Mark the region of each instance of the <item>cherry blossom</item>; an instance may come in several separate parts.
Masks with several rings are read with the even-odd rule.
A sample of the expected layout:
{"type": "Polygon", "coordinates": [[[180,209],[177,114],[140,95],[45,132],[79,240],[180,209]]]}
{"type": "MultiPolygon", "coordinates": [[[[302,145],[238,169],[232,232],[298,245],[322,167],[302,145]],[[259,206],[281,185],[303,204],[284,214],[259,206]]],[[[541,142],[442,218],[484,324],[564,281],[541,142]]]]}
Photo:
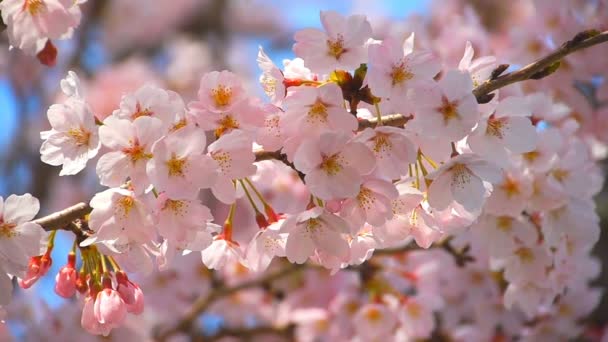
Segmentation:
{"type": "Polygon", "coordinates": [[[377,96],[385,97],[400,104],[402,104],[408,89],[412,89],[417,82],[425,81],[430,82],[433,78],[440,70],[440,65],[437,58],[432,55],[429,51],[412,51],[413,40],[413,36],[404,43],[393,37],[386,38],[379,44],[373,44],[369,46],[369,69],[367,75],[367,81],[374,94],[377,96]]]}
{"type": "Polygon", "coordinates": [[[113,115],[104,120],[104,124],[99,130],[101,141],[110,151],[101,156],[97,164],[97,172],[101,184],[112,187],[121,186],[128,176],[134,188],[140,192],[146,190],[150,183],[146,170],[147,162],[154,156],[151,152],[153,145],[160,137],[162,133],[162,123],[159,119],[150,117],[141,117],[132,122],[128,120],[118,118],[113,115]]]}
{"type": "Polygon", "coordinates": [[[394,127],[383,126],[373,129],[369,128],[364,130],[357,136],[356,140],[365,143],[374,153],[376,157],[376,167],[374,173],[391,180],[396,179],[407,173],[409,165],[415,162],[416,156],[415,146],[407,136],[403,130],[394,127]]]}
{"type": "Polygon", "coordinates": [[[0,267],[5,273],[0,274],[0,278],[5,279],[3,274],[7,273],[21,277],[26,276],[26,272],[30,263],[30,257],[41,255],[42,240],[45,235],[44,230],[37,223],[30,222],[38,212],[40,207],[38,199],[29,194],[25,194],[20,196],[12,195],[4,199],[0,196],[0,267]]]}
{"type": "Polygon", "coordinates": [[[286,219],[281,226],[280,232],[289,233],[285,246],[285,252],[289,261],[301,264],[305,262],[316,250],[320,250],[345,262],[349,259],[349,246],[343,235],[349,233],[348,224],[341,218],[325,211],[323,208],[316,207],[286,219]]]}
{"type": "Polygon", "coordinates": [[[469,134],[479,119],[478,107],[475,99],[471,92],[473,87],[470,75],[456,70],[452,70],[447,72],[437,84],[429,83],[414,89],[411,99],[415,99],[416,112],[412,124],[420,133],[453,141],[457,141],[469,134]]]}
{"type": "Polygon", "coordinates": [[[306,174],[305,181],[312,194],[324,200],[355,196],[359,191],[359,187],[362,182],[362,176],[371,173],[375,164],[375,159],[371,151],[362,143],[353,141],[349,142],[349,138],[345,134],[327,133],[321,134],[319,140],[307,140],[298,149],[294,158],[295,167],[306,174]]]}
{"type": "Polygon", "coordinates": [[[236,198],[236,189],[233,180],[244,178],[253,175],[256,171],[256,167],[253,163],[256,159],[251,149],[252,141],[244,132],[236,130],[221,137],[212,144],[208,146],[208,154],[214,162],[217,172],[217,180],[211,188],[214,195],[223,203],[230,204],[234,202],[236,198]]]}
{"type": "Polygon", "coordinates": [[[3,21],[6,25],[10,43],[11,45],[24,51],[28,54],[33,55],[38,54],[50,40],[66,39],[71,37],[74,28],[79,25],[81,17],[81,13],[79,5],[85,1],[67,2],[59,0],[6,0],[0,6],[3,21]]]}
{"type": "Polygon", "coordinates": [[[473,152],[495,163],[503,166],[508,165],[508,151],[517,154],[529,152],[535,150],[537,138],[536,131],[529,117],[531,113],[530,112],[525,98],[509,97],[500,101],[495,110],[485,121],[481,120],[475,129],[467,138],[467,142],[473,152]]]}
{"type": "Polygon", "coordinates": [[[274,257],[285,257],[285,246],[287,234],[279,232],[279,229],[285,220],[282,219],[271,224],[266,228],[258,231],[249,243],[245,252],[246,262],[248,268],[255,272],[262,272],[266,270],[274,257]]]}
{"type": "Polygon", "coordinates": [[[433,180],[428,190],[428,196],[429,204],[434,208],[441,210],[446,208],[454,201],[460,204],[466,209],[472,211],[480,209],[484,202],[486,195],[486,188],[484,183],[497,183],[501,177],[501,173],[500,169],[488,162],[472,154],[463,154],[453,158],[438,169],[429,174],[427,178],[433,180]]]}
{"type": "Polygon", "coordinates": [[[294,38],[296,42],[293,47],[295,54],[303,59],[307,67],[316,72],[326,73],[336,69],[354,69],[368,60],[364,45],[371,36],[372,32],[371,26],[364,15],[355,15],[345,17],[333,11],[321,11],[320,16],[325,32],[315,29],[307,29],[296,32],[294,38]]]}
{"type": "Polygon", "coordinates": [[[153,158],[149,160],[146,166],[146,172],[151,182],[158,191],[163,191],[170,197],[176,199],[190,199],[196,197],[201,188],[209,188],[215,183],[216,170],[210,157],[204,154],[206,142],[204,131],[193,126],[189,125],[159,139],[152,147],[151,151],[153,158]]]}

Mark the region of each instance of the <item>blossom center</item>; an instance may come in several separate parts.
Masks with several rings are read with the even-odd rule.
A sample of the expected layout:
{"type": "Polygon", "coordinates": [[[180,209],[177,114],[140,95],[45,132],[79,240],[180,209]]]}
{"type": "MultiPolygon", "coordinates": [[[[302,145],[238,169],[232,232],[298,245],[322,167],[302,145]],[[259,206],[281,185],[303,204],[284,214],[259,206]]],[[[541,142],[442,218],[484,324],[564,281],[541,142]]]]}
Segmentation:
{"type": "Polygon", "coordinates": [[[43,1],[44,0],[26,0],[24,4],[24,10],[27,10],[28,12],[31,16],[35,16],[45,9],[45,5],[43,1]]]}
{"type": "Polygon", "coordinates": [[[375,199],[372,191],[366,187],[362,187],[360,190],[359,194],[357,196],[357,200],[361,208],[364,209],[370,210],[371,209],[375,199]]]}
{"type": "Polygon", "coordinates": [[[170,130],[172,132],[176,131],[186,126],[187,125],[187,121],[184,117],[184,119],[182,119],[173,125],[170,130]]]}
{"type": "Polygon", "coordinates": [[[145,152],[144,146],[140,145],[139,142],[135,141],[137,142],[131,144],[131,146],[122,150],[122,152],[129,156],[130,159],[132,163],[135,163],[141,160],[152,159],[153,155],[145,152]]]}
{"type": "Polygon", "coordinates": [[[464,164],[458,163],[453,166],[449,170],[453,173],[452,178],[451,185],[454,186],[462,187],[466,184],[470,183],[471,176],[470,172],[464,164]]]}
{"type": "Polygon", "coordinates": [[[520,194],[520,187],[518,182],[511,177],[506,177],[505,181],[504,182],[501,186],[502,190],[506,193],[507,197],[510,198],[516,195],[520,194]]]}
{"type": "Polygon", "coordinates": [[[260,77],[260,82],[264,91],[269,97],[273,96],[276,90],[277,80],[273,77],[266,75],[262,75],[261,79],[260,77]]]}
{"type": "Polygon", "coordinates": [[[232,90],[230,87],[226,87],[222,85],[218,85],[217,87],[212,90],[212,96],[216,106],[219,107],[223,107],[227,106],[230,102],[232,97],[232,90]]]}
{"type": "Polygon", "coordinates": [[[392,85],[393,86],[395,86],[403,83],[408,80],[412,79],[414,75],[408,70],[407,70],[405,66],[402,62],[401,64],[393,66],[392,70],[390,74],[392,85]]]}
{"type": "Polygon", "coordinates": [[[442,96],[442,101],[441,106],[437,108],[437,111],[441,114],[442,114],[444,122],[445,125],[449,124],[450,121],[459,117],[459,114],[457,108],[458,102],[456,101],[449,101],[446,96],[442,96]]]}
{"type": "Polygon", "coordinates": [[[140,103],[138,101],[136,104],[135,111],[133,112],[131,116],[131,120],[134,120],[140,117],[147,116],[149,117],[150,116],[154,114],[149,108],[142,108],[140,103]]]}
{"type": "Polygon", "coordinates": [[[525,159],[529,162],[534,162],[540,155],[541,154],[537,151],[531,151],[522,154],[525,159]]]}
{"type": "Polygon", "coordinates": [[[219,126],[215,131],[216,138],[217,137],[219,137],[228,132],[234,129],[238,129],[240,126],[238,122],[232,115],[228,114],[224,116],[218,122],[219,126]]]}
{"type": "Polygon", "coordinates": [[[328,39],[326,42],[328,50],[328,55],[338,59],[347,51],[344,47],[344,41],[343,36],[339,34],[336,39],[328,39]]]}
{"type": "Polygon", "coordinates": [[[183,201],[177,200],[167,199],[164,204],[163,208],[161,209],[165,210],[169,210],[173,212],[174,214],[181,215],[186,208],[186,203],[183,201]]]}
{"type": "Polygon", "coordinates": [[[499,230],[506,233],[510,232],[512,230],[512,226],[513,218],[512,218],[508,216],[499,216],[496,221],[496,225],[499,230]]]}
{"type": "Polygon", "coordinates": [[[0,220],[0,237],[5,238],[11,238],[17,235],[17,233],[14,229],[17,225],[12,223],[2,222],[4,221],[0,220]]]}
{"type": "Polygon", "coordinates": [[[166,163],[168,169],[168,173],[170,177],[176,176],[183,177],[184,177],[184,169],[186,168],[186,164],[187,162],[186,158],[178,158],[177,156],[173,155],[171,159],[169,159],[166,163]]]}
{"type": "Polygon", "coordinates": [[[123,196],[122,198],[118,200],[118,211],[120,211],[123,218],[125,218],[128,216],[135,205],[135,201],[133,197],[129,196],[123,196]]]}
{"type": "Polygon", "coordinates": [[[312,218],[308,220],[306,224],[306,232],[310,233],[314,233],[319,230],[321,226],[321,222],[318,219],[312,218]]]}
{"type": "Polygon", "coordinates": [[[90,140],[91,134],[90,132],[81,128],[73,128],[69,130],[68,129],[67,135],[74,141],[77,146],[88,146],[90,140]]]}
{"type": "Polygon", "coordinates": [[[422,310],[422,309],[419,304],[415,302],[412,302],[407,305],[407,309],[406,309],[410,317],[414,318],[418,318],[421,316],[422,310]]]}
{"type": "Polygon", "coordinates": [[[327,156],[323,156],[322,162],[320,165],[320,169],[324,171],[329,175],[333,176],[339,173],[342,169],[343,168],[340,162],[341,160],[339,159],[341,159],[339,154],[333,154],[335,155],[327,156]]]}
{"type": "Polygon", "coordinates": [[[553,170],[552,173],[553,177],[560,182],[564,182],[569,175],[569,171],[562,169],[558,169],[560,168],[553,170]]]}
{"type": "Polygon", "coordinates": [[[212,157],[218,164],[223,173],[227,173],[231,166],[232,159],[229,153],[225,152],[215,152],[217,153],[212,153],[212,157]]]}
{"type": "Polygon", "coordinates": [[[490,118],[487,122],[486,134],[490,136],[493,136],[500,139],[503,139],[503,131],[505,124],[505,119],[498,119],[490,118]]]}
{"type": "Polygon", "coordinates": [[[524,247],[522,247],[515,251],[515,255],[517,255],[523,264],[524,263],[530,263],[534,261],[534,255],[530,248],[524,247]]]}
{"type": "Polygon", "coordinates": [[[326,123],[327,121],[328,116],[327,109],[326,105],[319,99],[317,99],[313,105],[310,108],[308,112],[307,121],[310,123],[317,123],[319,122],[326,123]]]}
{"type": "Polygon", "coordinates": [[[387,134],[379,133],[377,133],[373,140],[374,145],[373,146],[373,151],[377,154],[382,154],[388,152],[392,150],[392,144],[387,134]]]}
{"type": "Polygon", "coordinates": [[[381,311],[377,308],[369,308],[365,314],[366,318],[370,321],[376,323],[382,320],[383,316],[381,311]]]}

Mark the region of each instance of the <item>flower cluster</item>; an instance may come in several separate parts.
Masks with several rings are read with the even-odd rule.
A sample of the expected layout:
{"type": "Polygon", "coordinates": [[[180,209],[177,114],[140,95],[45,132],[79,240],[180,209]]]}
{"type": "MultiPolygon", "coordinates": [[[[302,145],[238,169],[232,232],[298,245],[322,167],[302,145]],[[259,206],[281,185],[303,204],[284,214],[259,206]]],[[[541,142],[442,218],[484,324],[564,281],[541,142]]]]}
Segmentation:
{"type": "MultiPolygon", "coordinates": [[[[364,293],[346,291],[334,297],[328,310],[302,310],[289,316],[302,340],[339,339],[377,340],[397,336],[398,341],[428,338],[438,329],[433,315],[441,313],[442,329],[462,340],[487,340],[535,336],[552,327],[557,336],[571,338],[578,334],[576,323],[597,303],[597,293],[588,284],[599,272],[589,253],[600,234],[592,198],[601,187],[602,174],[575,120],[564,114],[566,105],[544,93],[504,90],[478,100],[472,91],[499,66],[494,56],[475,57],[471,42],[462,45],[460,63],[452,68],[437,52],[417,46],[414,34],[372,39],[372,27],[365,16],[321,12],[323,30],[307,29],[295,33],[295,59],[278,68],[260,47],[258,62],[263,73],[259,80],[270,100],[269,104],[247,93],[237,74],[224,70],[203,74],[196,100],[186,105],[178,93],[148,84],[124,96],[112,114],[99,121],[91,110],[77,76],[72,72],[60,83],[67,99],[50,107],[47,113],[52,129],[42,133],[41,160],[52,165],[62,165],[61,175],[77,174],[99,153],[96,169],[100,184],[109,188],[92,197],[90,215],[79,222],[93,232],[76,241],[66,266],[56,276],[56,292],[63,297],[84,294],[82,324],[90,333],[106,335],[125,321],[126,312],[137,314],[143,311],[143,293],[122,271],[149,273],[156,264],[165,271],[179,254],[199,252],[206,268],[222,270],[239,265],[255,273],[265,271],[277,257],[299,265],[310,261],[334,272],[347,268],[371,267],[367,277],[339,286],[365,289],[364,293]],[[273,157],[293,169],[274,174],[298,174],[290,182],[304,185],[301,205],[279,210],[264,193],[262,172],[271,167],[259,161],[273,157]],[[216,200],[230,207],[222,225],[213,224],[213,213],[200,199],[200,192],[207,189],[216,200]],[[428,251],[407,252],[402,260],[385,257],[363,265],[377,249],[402,248],[410,243],[428,251]],[[235,220],[236,210],[245,208],[259,229],[244,239],[235,220]],[[536,318],[538,323],[522,336],[523,324],[536,318]],[[77,248],[84,264],[77,272],[75,261],[77,248]],[[461,322],[477,322],[475,329],[461,322]],[[585,303],[577,303],[578,296],[585,296],[585,303]],[[566,321],[570,330],[559,326],[566,321]]],[[[30,262],[30,272],[24,273],[23,264],[8,258],[5,266],[22,265],[23,286],[45,272],[45,254],[30,262]]],[[[0,237],[7,237],[33,217],[17,219],[5,214],[0,237]]],[[[28,250],[26,255],[40,255],[40,251],[28,250]]]]}
{"type": "Polygon", "coordinates": [[[30,55],[36,55],[42,64],[52,66],[56,63],[57,48],[53,45],[52,40],[68,39],[72,36],[74,28],[79,25],[82,13],[79,6],[87,0],[68,1],[62,0],[5,0],[0,5],[0,10],[3,22],[6,26],[10,44],[30,55]]]}

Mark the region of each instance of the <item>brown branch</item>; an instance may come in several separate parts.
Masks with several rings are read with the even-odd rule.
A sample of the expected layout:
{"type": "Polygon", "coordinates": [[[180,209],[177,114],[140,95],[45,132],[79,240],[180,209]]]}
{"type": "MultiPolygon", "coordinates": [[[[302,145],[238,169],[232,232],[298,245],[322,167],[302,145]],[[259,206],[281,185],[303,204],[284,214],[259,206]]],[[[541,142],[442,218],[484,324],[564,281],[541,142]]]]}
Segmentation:
{"type": "Polygon", "coordinates": [[[171,336],[179,332],[187,332],[192,328],[192,324],[197,318],[204,311],[217,300],[245,289],[262,286],[271,282],[292,274],[304,268],[304,265],[300,265],[294,264],[277,271],[270,273],[258,278],[243,282],[237,285],[230,287],[222,286],[213,290],[210,294],[201,297],[196,300],[188,312],[173,326],[157,334],[156,341],[164,341],[171,336]]]}
{"type": "Polygon", "coordinates": [[[286,338],[290,341],[293,340],[293,336],[295,328],[294,324],[277,327],[271,326],[257,326],[245,328],[238,327],[234,328],[227,327],[220,329],[217,333],[210,336],[198,336],[192,341],[208,342],[220,340],[225,337],[236,337],[242,339],[250,338],[255,335],[271,335],[282,336],[286,338]]]}
{"type": "Polygon", "coordinates": [[[548,55],[516,71],[509,73],[503,75],[485,82],[474,89],[473,93],[478,100],[493,91],[511,84],[525,80],[541,78],[550,74],[554,65],[568,55],[574,52],[608,41],[608,30],[597,34],[597,31],[589,30],[578,33],[573,39],[564,43],[554,51],[548,55]]]}
{"type": "Polygon", "coordinates": [[[74,221],[85,216],[90,213],[93,209],[86,203],[82,202],[77,204],[60,211],[56,212],[44,217],[34,220],[33,222],[38,224],[48,231],[53,230],[61,229],[65,229],[74,221]]]}

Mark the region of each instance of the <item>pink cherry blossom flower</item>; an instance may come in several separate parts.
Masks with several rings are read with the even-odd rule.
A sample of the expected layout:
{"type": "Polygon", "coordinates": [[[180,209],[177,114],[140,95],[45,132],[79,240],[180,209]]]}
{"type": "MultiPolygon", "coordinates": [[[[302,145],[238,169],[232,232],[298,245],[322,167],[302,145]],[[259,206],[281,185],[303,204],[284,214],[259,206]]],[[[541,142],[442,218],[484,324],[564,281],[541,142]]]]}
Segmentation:
{"type": "Polygon", "coordinates": [[[565,143],[564,139],[558,129],[556,128],[549,127],[537,133],[538,138],[536,148],[528,152],[521,155],[522,163],[535,172],[546,172],[554,166],[557,160],[558,155],[565,143]]]}
{"type": "Polygon", "coordinates": [[[371,26],[364,15],[354,15],[345,17],[336,12],[330,11],[321,11],[320,16],[325,32],[315,29],[305,29],[295,33],[294,38],[296,42],[293,47],[295,54],[303,59],[308,67],[312,70],[319,73],[328,73],[335,69],[344,69],[349,70],[356,69],[362,63],[367,62],[366,50],[364,45],[371,36],[372,32],[371,26]]]}
{"type": "Polygon", "coordinates": [[[118,241],[137,241],[142,244],[152,241],[156,236],[150,208],[145,197],[138,196],[132,191],[127,189],[111,188],[95,195],[91,200],[89,205],[93,208],[89,218],[89,227],[96,233],[81,243],[81,246],[85,246],[95,243],[100,243],[111,244],[118,241]]]}
{"type": "Polygon", "coordinates": [[[146,84],[130,94],[124,95],[121,100],[118,109],[111,114],[118,118],[133,121],[141,117],[149,117],[159,119],[162,123],[162,133],[166,132],[176,120],[176,114],[184,112],[185,106],[180,96],[173,92],[165,90],[150,84],[146,84]]]}
{"type": "Polygon", "coordinates": [[[472,227],[472,234],[479,239],[479,242],[484,244],[490,256],[497,259],[501,259],[510,256],[515,249],[522,243],[527,244],[533,244],[537,238],[537,234],[534,228],[527,219],[518,216],[514,217],[506,216],[495,216],[486,214],[481,216],[478,220],[472,227]]]}
{"type": "Polygon", "coordinates": [[[424,296],[417,296],[415,297],[408,297],[399,309],[397,314],[400,322],[410,338],[428,338],[431,334],[435,326],[435,322],[431,305],[430,306],[431,301],[425,300],[424,296]]]}
{"type": "Polygon", "coordinates": [[[53,166],[63,165],[59,175],[72,175],[78,173],[85,168],[88,160],[93,158],[97,155],[100,145],[97,126],[96,126],[94,117],[87,104],[79,100],[71,99],[63,104],[53,104],[46,113],[52,128],[51,130],[41,132],[41,138],[45,140],[40,148],[41,158],[43,162],[53,166]]]}
{"type": "Polygon", "coordinates": [[[219,113],[224,112],[230,112],[234,106],[242,101],[246,98],[246,94],[240,79],[234,74],[225,70],[220,72],[214,71],[207,73],[201,78],[200,87],[198,94],[198,101],[192,102],[187,106],[190,108],[195,108],[199,110],[205,109],[206,110],[219,113]]]}
{"type": "Polygon", "coordinates": [[[243,253],[239,245],[233,241],[226,239],[221,235],[216,236],[211,245],[202,251],[202,262],[209,268],[218,270],[223,268],[229,264],[238,262],[242,264],[245,264],[243,253]]]}
{"type": "Polygon", "coordinates": [[[433,180],[428,190],[428,199],[430,206],[441,211],[446,208],[454,201],[460,204],[466,209],[470,211],[474,211],[480,209],[483,205],[486,195],[486,188],[483,183],[496,183],[500,181],[501,177],[501,170],[492,164],[472,154],[462,154],[451,159],[436,170],[428,174],[427,178],[433,180]]]}
{"type": "Polygon", "coordinates": [[[405,134],[404,130],[399,128],[386,126],[381,126],[374,129],[368,128],[364,130],[356,137],[356,141],[364,142],[375,155],[376,159],[376,166],[374,174],[390,180],[397,179],[408,173],[408,166],[416,161],[416,150],[415,146],[412,142],[405,134]]]}
{"type": "Polygon", "coordinates": [[[68,254],[68,263],[60,269],[56,276],[55,281],[55,293],[62,297],[66,298],[70,298],[75,294],[76,290],[76,281],[78,278],[78,274],[75,268],[75,264],[76,258],[75,254],[68,254]]]}
{"type": "Polygon", "coordinates": [[[191,124],[163,137],[154,144],[151,151],[154,157],[148,161],[146,168],[147,174],[151,182],[158,191],[164,191],[168,197],[175,199],[191,199],[197,196],[200,189],[210,187],[215,182],[216,172],[212,159],[203,153],[206,146],[205,132],[191,124]]]}
{"type": "Polygon", "coordinates": [[[350,265],[358,265],[362,264],[371,258],[375,250],[381,246],[380,242],[373,232],[371,226],[367,225],[361,229],[359,233],[354,236],[350,242],[350,259],[348,263],[350,265]]]}
{"type": "Polygon", "coordinates": [[[142,192],[149,186],[150,182],[146,173],[146,164],[153,156],[151,152],[153,144],[159,139],[162,133],[162,123],[159,119],[148,117],[141,117],[132,122],[118,118],[110,115],[104,122],[99,131],[101,141],[110,151],[99,158],[96,170],[102,185],[113,187],[119,186],[129,177],[132,185],[138,192],[142,192]]]}
{"type": "Polygon", "coordinates": [[[474,54],[475,52],[470,41],[467,40],[464,54],[458,65],[459,70],[468,72],[471,76],[473,82],[473,86],[476,87],[490,78],[492,72],[496,67],[496,57],[492,56],[486,56],[477,58],[473,61],[474,54]]]}
{"type": "Polygon", "coordinates": [[[388,247],[401,244],[408,238],[413,237],[418,245],[423,248],[428,248],[431,244],[442,236],[442,232],[439,228],[439,224],[435,218],[429,214],[423,205],[423,201],[424,195],[417,189],[412,187],[405,182],[401,182],[396,185],[399,194],[398,198],[392,200],[391,205],[393,217],[383,225],[374,227],[374,234],[379,237],[382,241],[383,246],[388,247]]]}
{"type": "Polygon", "coordinates": [[[348,135],[327,132],[322,134],[319,139],[308,140],[303,143],[297,151],[294,157],[294,163],[297,169],[306,174],[305,182],[313,195],[325,200],[337,199],[356,196],[362,182],[362,176],[368,174],[373,170],[375,163],[374,154],[361,142],[349,142],[348,135]]]}
{"type": "Polygon", "coordinates": [[[208,154],[213,160],[218,174],[216,183],[211,187],[214,196],[223,203],[230,204],[234,202],[236,198],[236,189],[232,181],[237,179],[241,179],[253,175],[256,171],[256,167],[253,163],[255,160],[255,156],[252,151],[252,140],[247,134],[238,130],[232,132],[222,136],[208,147],[208,154]]]}
{"type": "Polygon", "coordinates": [[[397,198],[399,194],[394,185],[390,182],[378,179],[370,178],[363,181],[360,187],[359,193],[354,197],[345,200],[340,211],[340,215],[350,222],[353,226],[360,227],[366,222],[373,226],[379,226],[392,217],[393,213],[391,205],[391,201],[397,198]]]}
{"type": "Polygon", "coordinates": [[[533,125],[529,117],[531,113],[525,98],[512,96],[500,101],[493,113],[486,114],[473,131],[467,138],[467,142],[473,152],[501,166],[507,166],[509,163],[508,152],[519,154],[529,152],[535,150],[537,139],[536,129],[533,125]]]}
{"type": "Polygon", "coordinates": [[[505,271],[504,273],[505,279],[512,283],[523,283],[530,281],[536,284],[542,284],[542,282],[547,276],[547,271],[552,263],[552,259],[548,252],[541,246],[537,246],[534,242],[526,244],[518,244],[508,257],[505,260],[505,271]]]}
{"type": "Polygon", "coordinates": [[[161,193],[156,200],[155,215],[157,223],[156,225],[161,236],[180,243],[185,243],[190,240],[200,228],[205,226],[207,221],[208,222],[214,219],[209,208],[203,205],[198,199],[190,200],[176,200],[171,198],[165,193],[161,193]]]}
{"type": "Polygon", "coordinates": [[[291,158],[304,139],[316,136],[327,130],[342,132],[350,134],[357,129],[358,125],[356,118],[345,110],[343,106],[344,102],[341,89],[334,83],[329,83],[319,87],[300,86],[285,99],[284,104],[287,109],[280,119],[280,128],[282,133],[286,139],[285,144],[285,152],[291,158]]]}
{"type": "Polygon", "coordinates": [[[88,295],[85,299],[81,319],[81,326],[88,332],[95,335],[99,335],[108,336],[113,327],[112,325],[104,323],[105,324],[100,323],[96,317],[95,312],[95,299],[88,295]]]}
{"type": "Polygon", "coordinates": [[[274,151],[281,149],[285,138],[280,126],[280,122],[282,117],[282,113],[281,109],[270,104],[263,107],[264,116],[264,124],[257,130],[256,139],[256,143],[264,147],[265,150],[274,151]]]}
{"type": "Polygon", "coordinates": [[[290,262],[301,264],[314,254],[316,250],[320,250],[346,263],[349,258],[349,246],[343,235],[350,233],[348,223],[341,218],[326,211],[322,208],[316,207],[286,219],[281,226],[280,232],[289,234],[285,247],[285,254],[290,262]]]}
{"type": "Polygon", "coordinates": [[[35,55],[43,48],[49,39],[53,40],[70,38],[75,27],[80,23],[81,13],[79,6],[82,2],[69,2],[58,0],[6,0],[0,6],[3,21],[6,25],[10,44],[22,50],[30,55],[35,55]]]}
{"type": "Polygon", "coordinates": [[[257,61],[259,67],[262,71],[262,75],[260,75],[259,81],[265,93],[270,99],[272,104],[280,105],[286,94],[287,89],[284,83],[285,78],[282,71],[278,68],[266,54],[261,46],[259,46],[257,61]]]}
{"type": "Polygon", "coordinates": [[[548,295],[550,291],[542,285],[542,283],[527,282],[525,283],[510,283],[505,291],[504,298],[504,304],[507,309],[512,309],[515,305],[522,310],[529,318],[534,316],[543,304],[548,304],[548,297],[553,297],[548,295]]]}
{"type": "Polygon", "coordinates": [[[479,119],[478,107],[476,99],[472,94],[473,85],[470,75],[456,70],[452,70],[447,72],[437,85],[429,82],[414,89],[411,99],[415,101],[416,111],[414,118],[411,123],[415,130],[426,136],[437,137],[455,142],[468,135],[479,119]]]}
{"type": "Polygon", "coordinates": [[[106,324],[114,328],[123,324],[127,314],[126,305],[120,295],[116,290],[112,289],[111,284],[105,286],[104,289],[97,293],[94,306],[94,315],[100,324],[106,324]]]}
{"type": "Polygon", "coordinates": [[[390,338],[397,323],[397,318],[394,312],[390,311],[385,305],[373,303],[369,303],[360,308],[353,318],[353,323],[355,327],[356,334],[366,340],[379,340],[383,338],[390,338]]]}
{"type": "Polygon", "coordinates": [[[513,166],[503,172],[502,180],[495,184],[492,193],[486,202],[485,209],[488,212],[497,215],[508,215],[516,217],[525,209],[531,196],[533,191],[532,176],[529,172],[520,170],[513,166]]]}
{"type": "Polygon", "coordinates": [[[262,272],[266,270],[274,257],[285,257],[285,246],[287,234],[283,233],[280,233],[279,229],[285,220],[281,219],[271,224],[267,228],[259,230],[254,236],[248,245],[245,252],[247,267],[254,272],[262,272]]]}
{"type": "Polygon", "coordinates": [[[21,277],[25,276],[32,256],[37,256],[41,253],[42,245],[42,241],[46,234],[40,225],[30,222],[38,212],[40,207],[39,200],[29,194],[25,194],[20,196],[11,195],[5,200],[0,196],[0,267],[4,272],[21,277]]]}
{"type": "Polygon", "coordinates": [[[366,80],[374,95],[390,99],[391,102],[403,103],[406,98],[405,94],[418,82],[423,81],[429,82],[433,81],[433,77],[440,71],[441,67],[437,58],[429,51],[412,52],[410,45],[413,41],[413,36],[403,43],[398,39],[391,37],[386,38],[379,44],[373,44],[369,46],[369,67],[366,80]]]}
{"type": "Polygon", "coordinates": [[[190,103],[190,110],[199,126],[205,130],[214,130],[217,138],[236,129],[240,129],[245,131],[254,132],[264,124],[264,112],[259,100],[252,98],[247,98],[233,105],[229,110],[220,112],[202,107],[200,103],[190,103]]]}

